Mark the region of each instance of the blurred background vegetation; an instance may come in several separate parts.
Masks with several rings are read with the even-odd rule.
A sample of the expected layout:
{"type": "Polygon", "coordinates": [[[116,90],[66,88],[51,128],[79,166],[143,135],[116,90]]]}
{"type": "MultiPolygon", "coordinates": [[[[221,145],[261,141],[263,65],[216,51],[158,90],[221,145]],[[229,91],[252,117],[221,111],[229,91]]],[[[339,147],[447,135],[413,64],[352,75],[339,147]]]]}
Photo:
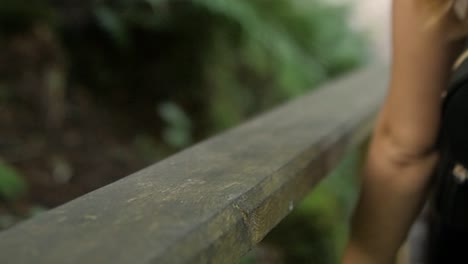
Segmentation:
{"type": "MultiPolygon", "coordinates": [[[[348,26],[349,7],[321,0],[30,0],[1,0],[0,5],[0,228],[7,228],[20,220],[63,203],[118,179],[282,102],[301,94],[364,63],[367,57],[366,43],[362,35],[348,26]]],[[[353,193],[353,183],[348,176],[355,166],[358,155],[354,154],[344,161],[342,167],[315,192],[257,249],[242,261],[251,263],[334,263],[345,233],[345,220],[353,193]],[[261,262],[265,252],[272,259],[261,262]]]]}

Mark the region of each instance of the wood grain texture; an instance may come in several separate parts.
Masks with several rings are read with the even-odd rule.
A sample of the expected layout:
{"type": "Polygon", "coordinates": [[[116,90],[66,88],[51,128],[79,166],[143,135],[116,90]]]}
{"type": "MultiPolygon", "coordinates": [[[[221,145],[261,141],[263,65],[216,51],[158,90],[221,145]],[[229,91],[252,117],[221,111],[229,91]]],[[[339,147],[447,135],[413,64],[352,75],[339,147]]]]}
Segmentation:
{"type": "Polygon", "coordinates": [[[363,139],[369,130],[362,127],[369,122],[383,97],[387,79],[387,70],[382,67],[370,67],[317,90],[233,129],[199,144],[145,169],[14,227],[0,234],[0,264],[31,263],[63,264],[70,263],[159,263],[163,264],[190,263],[234,263],[287,215],[307,192],[332,169],[350,144],[363,139]]]}

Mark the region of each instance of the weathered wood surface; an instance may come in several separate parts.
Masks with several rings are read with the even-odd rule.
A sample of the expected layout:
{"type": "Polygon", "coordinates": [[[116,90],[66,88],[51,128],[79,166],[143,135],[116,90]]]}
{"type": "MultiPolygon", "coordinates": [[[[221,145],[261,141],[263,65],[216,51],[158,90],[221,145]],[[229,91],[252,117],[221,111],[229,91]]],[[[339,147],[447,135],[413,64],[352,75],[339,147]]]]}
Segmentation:
{"type": "Polygon", "coordinates": [[[210,139],[152,166],[23,223],[0,234],[0,263],[60,263],[137,263],[234,263],[288,214],[306,193],[335,165],[345,149],[357,138],[362,139],[364,134],[358,132],[371,118],[383,96],[386,83],[386,69],[379,67],[371,67],[328,85],[220,135],[210,139]]]}

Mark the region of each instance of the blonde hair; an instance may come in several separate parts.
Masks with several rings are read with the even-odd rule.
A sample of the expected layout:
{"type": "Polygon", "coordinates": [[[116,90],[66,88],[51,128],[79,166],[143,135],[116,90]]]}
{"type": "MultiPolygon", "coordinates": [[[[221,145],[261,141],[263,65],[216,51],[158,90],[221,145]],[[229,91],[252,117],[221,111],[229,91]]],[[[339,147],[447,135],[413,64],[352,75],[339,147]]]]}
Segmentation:
{"type": "Polygon", "coordinates": [[[468,0],[415,0],[417,4],[423,11],[427,18],[427,27],[433,27],[440,23],[445,23],[450,30],[447,33],[447,37],[452,40],[466,36],[468,32],[468,0]]]}

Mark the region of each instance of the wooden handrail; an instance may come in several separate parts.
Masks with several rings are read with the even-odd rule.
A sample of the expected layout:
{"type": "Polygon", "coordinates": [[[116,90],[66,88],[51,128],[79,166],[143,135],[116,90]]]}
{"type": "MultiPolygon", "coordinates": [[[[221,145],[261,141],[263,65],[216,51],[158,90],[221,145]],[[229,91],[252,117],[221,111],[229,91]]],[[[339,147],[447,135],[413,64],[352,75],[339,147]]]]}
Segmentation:
{"type": "Polygon", "coordinates": [[[384,67],[377,66],[368,68],[340,79],[230,130],[127,177],[22,223],[0,234],[0,263],[61,263],[99,263],[106,264],[133,263],[137,264],[158,263],[164,264],[189,263],[235,263],[289,213],[307,192],[336,165],[344,152],[351,144],[362,141],[368,134],[370,122],[384,94],[387,72],[384,67]]]}

